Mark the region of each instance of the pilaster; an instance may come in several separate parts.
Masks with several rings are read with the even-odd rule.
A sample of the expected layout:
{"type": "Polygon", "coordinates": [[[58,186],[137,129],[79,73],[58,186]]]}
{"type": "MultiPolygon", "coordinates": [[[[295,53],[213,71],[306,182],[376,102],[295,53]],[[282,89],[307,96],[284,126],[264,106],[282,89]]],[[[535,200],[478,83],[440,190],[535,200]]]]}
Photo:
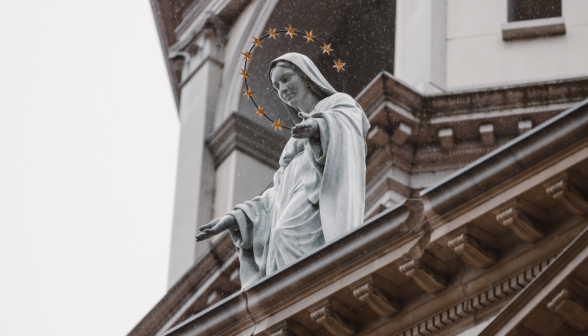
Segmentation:
{"type": "Polygon", "coordinates": [[[442,92],[446,85],[446,55],[447,7],[446,0],[397,0],[394,75],[420,91],[426,93],[442,92]]]}
{"type": "Polygon", "coordinates": [[[181,124],[174,211],[168,283],[169,288],[183,275],[200,255],[209,247],[209,243],[196,244],[197,227],[209,222],[212,218],[214,187],[214,164],[212,156],[206,145],[206,140],[212,133],[214,116],[223,68],[222,58],[223,48],[222,39],[223,31],[211,24],[206,25],[189,43],[184,43],[180,46],[172,46],[169,58],[178,57],[184,58],[181,83],[180,116],[181,124]]]}

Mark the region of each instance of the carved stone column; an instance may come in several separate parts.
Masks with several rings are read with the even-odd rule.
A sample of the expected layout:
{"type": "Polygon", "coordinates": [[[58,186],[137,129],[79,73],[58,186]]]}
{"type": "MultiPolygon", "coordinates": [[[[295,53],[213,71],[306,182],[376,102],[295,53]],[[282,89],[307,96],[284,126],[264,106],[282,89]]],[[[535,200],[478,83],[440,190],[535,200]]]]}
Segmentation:
{"type": "Polygon", "coordinates": [[[527,215],[527,213],[532,213],[541,219],[545,216],[544,211],[522,200],[515,199],[499,209],[496,216],[497,221],[503,225],[509,228],[522,240],[531,243],[536,241],[544,236],[539,226],[539,222],[535,220],[531,220],[527,215]]]}
{"type": "Polygon", "coordinates": [[[576,296],[570,289],[566,288],[559,292],[557,296],[547,305],[548,309],[556,313],[560,316],[572,327],[576,330],[582,332],[588,330],[588,309],[583,301],[576,296]]]}
{"type": "Polygon", "coordinates": [[[588,180],[582,176],[572,171],[567,171],[562,174],[560,174],[549,182],[546,186],[546,193],[555,199],[559,200],[567,210],[576,215],[581,216],[588,215],[588,201],[580,191],[581,190],[588,190],[588,180]]]}
{"type": "Polygon", "coordinates": [[[423,263],[419,260],[415,260],[413,259],[404,264],[399,267],[399,270],[407,276],[413,279],[417,285],[427,292],[431,293],[435,293],[445,288],[446,286],[446,279],[439,273],[423,263]]]}
{"type": "Polygon", "coordinates": [[[353,319],[357,320],[357,315],[340,302],[332,298],[327,298],[310,307],[308,310],[310,311],[311,317],[314,321],[324,326],[327,331],[334,336],[351,336],[356,334],[357,327],[352,320],[353,319]]]}
{"type": "Polygon", "coordinates": [[[386,288],[390,286],[386,281],[377,275],[373,274],[354,284],[350,287],[353,291],[354,296],[363,302],[367,303],[370,308],[379,315],[384,317],[388,317],[399,312],[400,310],[400,302],[391,296],[386,288]]]}

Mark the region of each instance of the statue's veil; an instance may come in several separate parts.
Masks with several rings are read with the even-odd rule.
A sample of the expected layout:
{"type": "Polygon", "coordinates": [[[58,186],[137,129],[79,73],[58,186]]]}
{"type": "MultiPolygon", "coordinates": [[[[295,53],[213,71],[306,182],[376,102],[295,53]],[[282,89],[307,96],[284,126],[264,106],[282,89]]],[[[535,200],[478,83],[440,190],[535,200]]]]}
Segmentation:
{"type": "MultiPolygon", "coordinates": [[[[270,64],[268,73],[270,84],[273,88],[271,81],[271,72],[278,62],[285,61],[296,65],[306,76],[306,80],[311,81],[315,86],[323,95],[323,97],[327,97],[337,93],[337,92],[324,77],[312,61],[305,55],[297,53],[287,53],[272,61],[270,64]]],[[[299,111],[284,103],[284,104],[290,115],[296,115],[299,111]]]]}

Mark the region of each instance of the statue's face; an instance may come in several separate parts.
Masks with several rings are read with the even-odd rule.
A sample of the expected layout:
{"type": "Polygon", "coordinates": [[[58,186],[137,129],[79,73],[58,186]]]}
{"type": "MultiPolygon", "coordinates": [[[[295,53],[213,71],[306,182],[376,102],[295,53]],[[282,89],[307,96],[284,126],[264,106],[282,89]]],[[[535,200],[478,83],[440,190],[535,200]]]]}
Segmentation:
{"type": "Polygon", "coordinates": [[[313,94],[306,81],[292,69],[280,66],[276,66],[271,73],[272,84],[277,91],[280,99],[290,106],[297,108],[305,101],[308,96],[313,94]]]}

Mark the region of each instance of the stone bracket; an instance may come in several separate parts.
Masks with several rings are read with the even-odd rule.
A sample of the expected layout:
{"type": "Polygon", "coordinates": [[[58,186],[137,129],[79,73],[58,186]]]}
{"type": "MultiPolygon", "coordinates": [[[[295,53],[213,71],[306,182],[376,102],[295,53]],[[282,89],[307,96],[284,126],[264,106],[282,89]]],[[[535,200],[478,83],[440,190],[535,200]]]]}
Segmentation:
{"type": "Polygon", "coordinates": [[[390,138],[390,140],[400,146],[404,144],[412,134],[412,130],[411,127],[401,122],[400,122],[398,126],[390,138]]]}
{"type": "MultiPolygon", "coordinates": [[[[501,208],[496,216],[497,221],[503,225],[511,229],[518,237],[524,241],[532,243],[543,237],[543,234],[536,223],[529,218],[525,213],[530,210],[529,208],[534,207],[527,202],[519,200],[514,200],[514,201],[501,208]]],[[[544,211],[537,209],[532,212],[539,216],[538,217],[542,218],[541,213],[544,211]]]]}
{"type": "Polygon", "coordinates": [[[278,330],[273,332],[270,334],[267,335],[271,336],[299,336],[292,332],[288,329],[282,328],[284,329],[278,329],[278,330]]]}
{"type": "Polygon", "coordinates": [[[290,320],[285,320],[267,329],[264,335],[271,336],[312,336],[312,334],[309,330],[290,320]]]}
{"type": "Polygon", "coordinates": [[[353,291],[354,296],[363,302],[367,303],[370,308],[379,315],[384,317],[388,317],[399,312],[400,310],[400,302],[387,293],[387,291],[383,288],[388,287],[385,281],[377,275],[370,275],[370,276],[355,284],[350,287],[353,291]]]}
{"type": "Polygon", "coordinates": [[[508,336],[539,336],[525,328],[521,325],[519,325],[514,329],[514,333],[511,335],[508,336]]]}
{"type": "Polygon", "coordinates": [[[348,309],[340,302],[332,298],[328,298],[320,301],[318,303],[309,308],[311,318],[317,323],[323,326],[328,332],[334,336],[352,336],[356,334],[357,326],[349,319],[349,315],[356,315],[348,309]]]}
{"type": "Polygon", "coordinates": [[[570,289],[566,288],[559,292],[551,302],[547,304],[548,309],[556,313],[560,316],[574,329],[582,332],[588,330],[588,309],[582,300],[577,297],[570,289]]]}
{"type": "Polygon", "coordinates": [[[463,259],[469,264],[478,268],[485,268],[495,263],[498,258],[498,254],[497,250],[488,247],[475,238],[467,230],[448,242],[448,247],[457,254],[462,256],[463,259]]]}
{"type": "Polygon", "coordinates": [[[377,126],[373,126],[367,135],[367,139],[371,141],[380,147],[384,147],[389,141],[390,137],[386,131],[381,128],[383,127],[377,126]]]}
{"type": "Polygon", "coordinates": [[[584,216],[588,214],[588,201],[579,190],[588,190],[588,180],[580,175],[572,171],[566,171],[550,181],[546,186],[546,193],[555,199],[560,201],[567,210],[576,215],[580,216],[584,216]]]}
{"type": "Polygon", "coordinates": [[[438,131],[438,137],[442,148],[446,150],[453,148],[455,143],[454,142],[453,129],[451,128],[443,128],[438,131]]]}
{"type": "Polygon", "coordinates": [[[444,277],[420,261],[421,260],[413,259],[399,267],[399,270],[408,277],[412,278],[418,286],[427,292],[431,293],[435,293],[447,287],[446,281],[444,277]]]}
{"type": "Polygon", "coordinates": [[[496,137],[494,125],[492,124],[484,124],[479,126],[479,131],[481,139],[483,145],[487,146],[494,145],[496,141],[496,137]]]}

